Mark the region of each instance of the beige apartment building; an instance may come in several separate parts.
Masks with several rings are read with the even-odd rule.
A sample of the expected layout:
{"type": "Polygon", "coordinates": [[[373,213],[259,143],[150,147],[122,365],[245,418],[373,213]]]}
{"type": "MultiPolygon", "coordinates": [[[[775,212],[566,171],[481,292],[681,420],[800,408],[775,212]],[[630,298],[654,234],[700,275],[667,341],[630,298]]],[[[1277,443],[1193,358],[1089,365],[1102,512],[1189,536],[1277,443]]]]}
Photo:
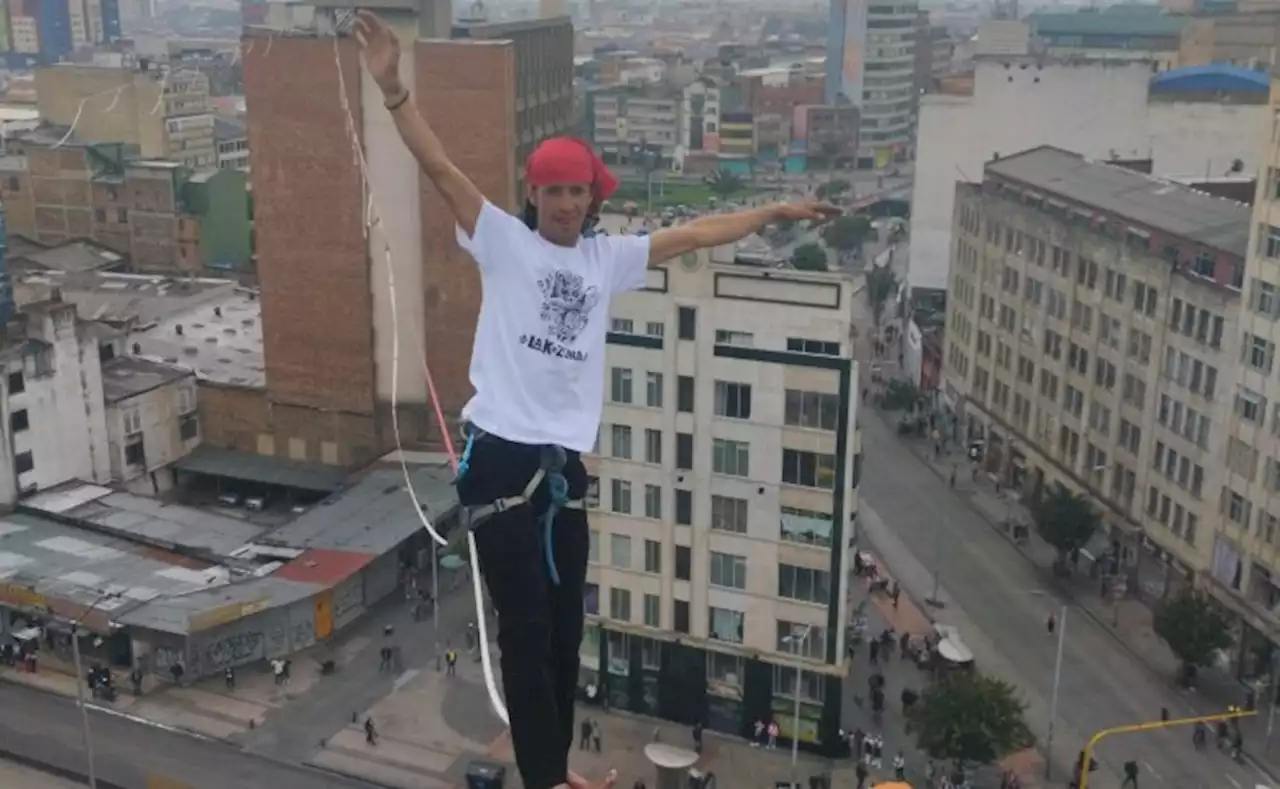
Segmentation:
{"type": "Polygon", "coordinates": [[[191,70],[158,68],[141,61],[138,67],[114,67],[78,64],[60,64],[39,69],[35,73],[38,106],[41,120],[59,126],[74,127],[74,140],[89,143],[120,143],[138,145],[142,157],[168,159],[194,169],[217,167],[214,117],[209,101],[209,84],[206,75],[191,70]]]}
{"type": "MultiPolygon", "coordinates": [[[[1241,618],[1237,674],[1243,681],[1271,676],[1275,645],[1280,644],[1280,382],[1275,364],[1276,345],[1280,340],[1280,177],[1280,129],[1275,114],[1262,147],[1262,165],[1255,202],[1240,321],[1243,352],[1223,400],[1231,405],[1227,430],[1227,471],[1217,516],[1219,531],[1214,535],[1207,575],[1208,587],[1241,618]]],[[[1280,92],[1273,81],[1271,100],[1274,109],[1280,109],[1280,92]]]]}
{"type": "Polygon", "coordinates": [[[856,298],[852,278],[844,274],[801,272],[734,263],[732,246],[694,255],[663,270],[650,270],[648,289],[615,299],[608,338],[606,403],[598,450],[590,459],[592,526],[586,604],[590,617],[583,648],[584,683],[597,683],[615,707],[682,721],[703,720],[709,728],[744,736],[755,720],[777,718],[785,737],[790,731],[799,669],[802,740],[825,750],[837,748],[845,665],[848,571],[861,461],[856,415],[857,367],[852,358],[850,299],[856,298]]]}
{"type": "MultiPolygon", "coordinates": [[[[1022,495],[1054,482],[1090,496],[1104,513],[1105,534],[1089,547],[1090,554],[1117,556],[1124,570],[1114,590],[1159,597],[1208,568],[1214,551],[1221,491],[1228,480],[1222,459],[1228,446],[1237,359],[1270,368],[1274,345],[1241,347],[1239,312],[1250,223],[1248,206],[1050,147],[1041,147],[987,163],[982,182],[957,184],[946,338],[946,384],[960,395],[969,440],[983,442],[985,467],[1022,495]]],[[[1265,412],[1263,405],[1240,406],[1252,415],[1265,412]]],[[[1259,464],[1235,451],[1241,467],[1259,464]]],[[[1234,513],[1249,506],[1233,500],[1229,510],[1234,513]]]]}

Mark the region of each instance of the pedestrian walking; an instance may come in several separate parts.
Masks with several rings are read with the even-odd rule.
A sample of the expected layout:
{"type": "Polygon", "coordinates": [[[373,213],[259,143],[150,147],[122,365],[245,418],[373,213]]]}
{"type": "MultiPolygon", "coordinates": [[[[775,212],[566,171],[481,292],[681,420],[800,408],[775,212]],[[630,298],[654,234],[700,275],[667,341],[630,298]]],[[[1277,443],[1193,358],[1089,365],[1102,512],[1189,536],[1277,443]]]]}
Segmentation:
{"type": "Polygon", "coordinates": [[[855,766],[855,775],[857,779],[856,789],[865,789],[865,784],[869,774],[867,767],[864,763],[860,762],[855,766]]]}
{"type": "Polygon", "coordinates": [[[592,741],[595,753],[600,754],[602,750],[602,733],[600,725],[598,721],[594,720],[592,722],[592,741]]]}
{"type": "Polygon", "coordinates": [[[591,719],[587,718],[581,721],[579,729],[579,750],[589,750],[591,742],[593,727],[591,719]]]}
{"type": "Polygon", "coordinates": [[[911,637],[910,633],[903,633],[899,640],[900,653],[902,658],[905,659],[909,656],[911,647],[911,637]]]}
{"type": "Polygon", "coordinates": [[[768,742],[767,746],[770,750],[776,748],[776,743],[779,732],[779,728],[776,721],[770,721],[767,730],[768,742]]]}
{"type": "Polygon", "coordinates": [[[229,665],[224,671],[224,678],[226,689],[229,691],[234,691],[236,686],[235,668],[229,665]]]}
{"type": "Polygon", "coordinates": [[[1047,634],[1051,637],[1054,635],[1057,623],[1055,614],[1052,611],[1047,618],[1046,625],[1047,634]]]}
{"type": "Polygon", "coordinates": [[[906,763],[904,753],[900,750],[895,756],[893,760],[893,766],[895,779],[899,781],[905,780],[905,775],[906,763]]]}
{"type": "Polygon", "coordinates": [[[759,747],[764,741],[765,724],[758,718],[753,725],[753,737],[751,743],[751,747],[759,747]]]}
{"type": "Polygon", "coordinates": [[[880,644],[878,640],[872,640],[869,644],[869,660],[872,665],[877,665],[878,663],[880,644]]]}
{"type": "Polygon", "coordinates": [[[897,581],[894,581],[891,591],[891,597],[893,606],[895,609],[898,607],[901,590],[900,586],[897,581]]]}
{"type": "Polygon", "coordinates": [[[455,649],[449,648],[445,652],[446,670],[447,676],[456,676],[456,666],[458,658],[458,654],[455,649]]]}
{"type": "Polygon", "coordinates": [[[703,725],[700,721],[696,721],[692,729],[692,737],[694,744],[696,753],[701,755],[703,748],[703,725]]]}
{"type": "Polygon", "coordinates": [[[374,723],[371,717],[366,719],[364,726],[367,745],[376,746],[378,734],[374,723]]]}
{"type": "Polygon", "coordinates": [[[1138,779],[1139,769],[1138,764],[1135,760],[1130,760],[1125,762],[1123,766],[1124,778],[1121,785],[1121,789],[1125,789],[1130,786],[1133,789],[1138,789],[1138,779]]]}

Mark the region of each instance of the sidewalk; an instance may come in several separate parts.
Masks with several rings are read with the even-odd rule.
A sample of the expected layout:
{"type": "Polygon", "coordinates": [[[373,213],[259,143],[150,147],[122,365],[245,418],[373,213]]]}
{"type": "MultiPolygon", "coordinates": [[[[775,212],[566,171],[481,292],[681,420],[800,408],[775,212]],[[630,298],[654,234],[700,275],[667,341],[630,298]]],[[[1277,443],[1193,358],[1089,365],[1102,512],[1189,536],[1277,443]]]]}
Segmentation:
{"type": "MultiPolygon", "coordinates": [[[[921,693],[930,683],[929,675],[919,670],[914,663],[902,659],[895,644],[890,658],[886,660],[882,655],[875,666],[869,663],[869,649],[865,643],[856,649],[843,711],[843,725],[848,732],[861,728],[864,732],[880,734],[884,741],[883,769],[872,769],[872,786],[878,781],[892,779],[892,757],[901,749],[906,757],[908,781],[918,781],[917,785],[924,786],[924,772],[929,758],[917,750],[914,737],[906,732],[900,696],[903,689],[908,687],[921,693]],[[862,679],[878,672],[886,678],[886,706],[881,725],[877,726],[872,720],[867,687],[862,679]]],[[[866,599],[867,639],[874,638],[890,625],[896,634],[909,633],[915,638],[921,638],[933,631],[933,621],[924,608],[903,591],[896,606],[886,594],[868,594],[865,579],[851,577],[850,582],[850,601],[854,606],[866,599]]],[[[1044,763],[1040,753],[1033,748],[1010,755],[993,766],[978,769],[971,774],[975,786],[999,786],[1002,771],[1011,770],[1018,776],[1024,789],[1038,789],[1042,783],[1044,763]]],[[[881,577],[894,578],[887,571],[882,557],[877,556],[881,577]]]]}
{"type": "MultiPolygon", "coordinates": [[[[1172,715],[1211,714],[1242,703],[1242,692],[1239,684],[1214,669],[1201,670],[1196,691],[1184,691],[1173,684],[1178,665],[1177,659],[1153,630],[1153,610],[1139,599],[1127,598],[1114,603],[1102,598],[1097,582],[1086,578],[1060,578],[1051,571],[1057,551],[1041,539],[1033,525],[1028,542],[1014,546],[1084,613],[1114,636],[1119,644],[1168,686],[1170,691],[1182,702],[1183,708],[1169,707],[1172,715]]],[[[1033,523],[1027,508],[1010,497],[996,493],[993,478],[983,472],[972,478],[969,463],[957,447],[937,458],[928,439],[899,437],[931,470],[945,481],[955,472],[955,494],[1003,535],[1012,539],[1003,524],[1009,516],[1033,523]]],[[[1266,744],[1266,715],[1241,720],[1246,755],[1275,780],[1280,782],[1280,743],[1266,744]]],[[[895,415],[875,409],[869,409],[888,424],[893,424],[895,415]]]]}

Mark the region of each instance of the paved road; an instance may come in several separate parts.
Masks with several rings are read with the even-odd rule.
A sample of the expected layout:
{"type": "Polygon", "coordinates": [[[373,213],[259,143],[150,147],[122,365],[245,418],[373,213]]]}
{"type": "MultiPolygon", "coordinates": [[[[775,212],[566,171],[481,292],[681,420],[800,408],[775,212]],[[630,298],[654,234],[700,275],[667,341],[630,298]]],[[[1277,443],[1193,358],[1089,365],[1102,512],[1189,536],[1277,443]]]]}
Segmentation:
{"type": "Polygon", "coordinates": [[[11,789],[75,789],[82,788],[85,784],[62,778],[8,761],[0,759],[0,787],[5,787],[11,789]]]}
{"type": "MultiPolygon", "coordinates": [[[[950,602],[937,618],[958,625],[981,667],[1026,689],[1032,728],[1043,738],[1048,723],[1056,643],[1044,632],[1047,614],[1061,604],[1039,573],[895,436],[890,426],[875,413],[866,412],[862,421],[866,463],[861,485],[860,526],[863,534],[917,601],[931,595],[935,558],[943,561],[940,574],[943,600],[950,602]]],[[[1108,633],[1082,613],[1069,616],[1059,707],[1055,764],[1064,765],[1073,760],[1088,733],[1107,727],[1157,719],[1164,705],[1175,715],[1187,711],[1180,698],[1131,657],[1108,633]]],[[[1117,773],[1125,759],[1137,759],[1143,767],[1142,786],[1224,789],[1223,777],[1237,789],[1252,789],[1263,777],[1251,767],[1237,766],[1218,754],[1202,755],[1191,750],[1189,731],[1170,731],[1115,738],[1100,749],[1100,762],[1117,773]]]]}
{"type": "MultiPolygon", "coordinates": [[[[129,789],[146,789],[149,779],[171,779],[174,789],[372,789],[370,784],[245,754],[224,743],[190,737],[98,712],[90,712],[90,722],[99,778],[129,789]]],[[[0,747],[20,756],[82,772],[87,770],[81,735],[80,716],[73,701],[18,685],[0,682],[0,747]]],[[[0,786],[28,786],[6,783],[0,772],[0,786]]]]}

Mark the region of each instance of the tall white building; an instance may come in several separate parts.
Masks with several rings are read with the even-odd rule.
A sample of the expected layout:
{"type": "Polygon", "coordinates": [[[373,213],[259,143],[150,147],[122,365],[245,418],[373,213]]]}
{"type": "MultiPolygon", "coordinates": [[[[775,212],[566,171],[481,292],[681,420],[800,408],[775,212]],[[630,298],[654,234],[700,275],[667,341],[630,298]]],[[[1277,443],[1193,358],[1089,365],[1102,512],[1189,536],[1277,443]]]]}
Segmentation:
{"type": "Polygon", "coordinates": [[[909,156],[915,127],[916,86],[915,81],[915,53],[918,4],[913,0],[878,0],[868,5],[864,71],[860,112],[859,166],[881,168],[909,156]]]}
{"type": "Polygon", "coordinates": [[[802,706],[800,739],[827,749],[835,748],[845,667],[846,591],[861,460],[856,418],[857,366],[851,359],[851,277],[733,264],[732,247],[697,254],[650,273],[648,289],[615,300],[608,349],[608,394],[597,455],[590,457],[592,524],[586,607],[591,617],[582,652],[587,681],[598,682],[613,706],[682,721],[702,720],[711,729],[746,735],[754,721],[776,717],[786,736],[790,732],[798,667],[802,706]]]}

